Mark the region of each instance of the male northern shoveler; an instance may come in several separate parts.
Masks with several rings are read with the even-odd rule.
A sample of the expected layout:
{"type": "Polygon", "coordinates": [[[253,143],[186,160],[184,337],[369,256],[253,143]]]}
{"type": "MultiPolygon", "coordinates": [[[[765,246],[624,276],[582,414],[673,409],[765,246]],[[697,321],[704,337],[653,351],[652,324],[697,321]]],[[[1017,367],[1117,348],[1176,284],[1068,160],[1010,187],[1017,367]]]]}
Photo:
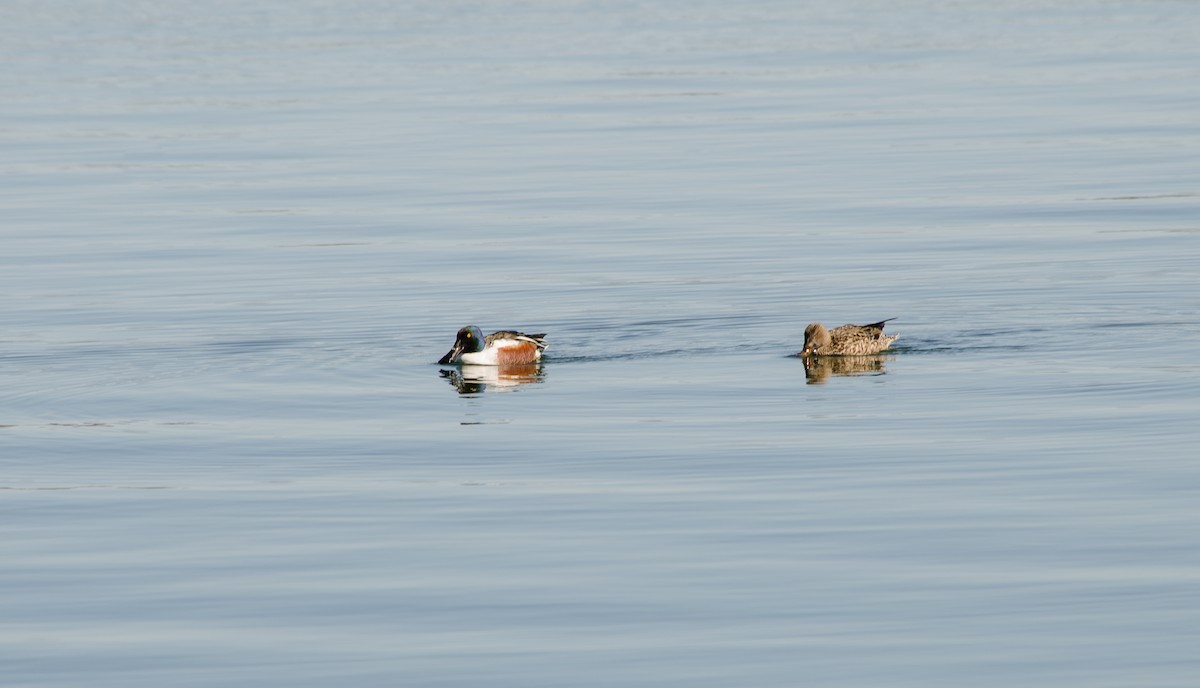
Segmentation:
{"type": "Polygon", "coordinates": [[[889,348],[892,342],[898,339],[899,335],[885,336],[883,330],[885,323],[895,318],[892,318],[866,325],[846,324],[828,331],[821,323],[811,323],[806,327],[802,356],[815,355],[830,355],[857,356],[877,354],[889,348]]]}
{"type": "Polygon", "coordinates": [[[548,346],[543,340],[546,334],[526,334],[514,331],[497,331],[485,337],[477,326],[466,326],[458,331],[454,345],[449,352],[437,362],[442,365],[459,363],[479,365],[509,365],[530,364],[539,361],[543,350],[548,346]]]}

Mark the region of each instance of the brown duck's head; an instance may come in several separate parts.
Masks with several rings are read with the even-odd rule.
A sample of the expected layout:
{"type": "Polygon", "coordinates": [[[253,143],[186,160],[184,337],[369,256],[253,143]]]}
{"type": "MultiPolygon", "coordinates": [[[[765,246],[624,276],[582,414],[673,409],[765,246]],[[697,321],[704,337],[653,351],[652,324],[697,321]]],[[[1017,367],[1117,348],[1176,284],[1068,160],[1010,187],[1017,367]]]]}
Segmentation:
{"type": "Polygon", "coordinates": [[[814,354],[819,348],[829,346],[832,342],[831,336],[826,328],[821,323],[811,323],[806,328],[804,334],[804,345],[801,354],[806,355],[814,354]]]}

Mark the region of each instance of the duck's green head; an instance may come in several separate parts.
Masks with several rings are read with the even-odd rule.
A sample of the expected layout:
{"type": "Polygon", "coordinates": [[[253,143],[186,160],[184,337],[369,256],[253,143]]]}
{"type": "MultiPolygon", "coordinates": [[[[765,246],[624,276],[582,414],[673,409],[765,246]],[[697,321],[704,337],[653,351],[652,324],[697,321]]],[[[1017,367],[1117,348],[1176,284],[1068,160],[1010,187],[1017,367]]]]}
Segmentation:
{"type": "Polygon", "coordinates": [[[441,358],[438,363],[444,365],[458,363],[463,353],[471,353],[482,351],[485,345],[485,339],[481,330],[475,326],[467,326],[460,329],[457,333],[455,342],[450,351],[441,358]]]}

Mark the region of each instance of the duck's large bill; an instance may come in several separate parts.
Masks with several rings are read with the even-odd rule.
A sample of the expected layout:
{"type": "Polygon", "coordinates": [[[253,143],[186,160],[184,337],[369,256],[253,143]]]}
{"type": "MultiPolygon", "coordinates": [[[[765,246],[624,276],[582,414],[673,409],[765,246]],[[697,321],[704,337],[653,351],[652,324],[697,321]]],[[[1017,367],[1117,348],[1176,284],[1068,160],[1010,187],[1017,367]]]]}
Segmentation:
{"type": "Polygon", "coordinates": [[[438,360],[438,364],[443,365],[458,363],[460,358],[464,352],[465,348],[461,342],[456,341],[452,348],[440,359],[438,360]]]}

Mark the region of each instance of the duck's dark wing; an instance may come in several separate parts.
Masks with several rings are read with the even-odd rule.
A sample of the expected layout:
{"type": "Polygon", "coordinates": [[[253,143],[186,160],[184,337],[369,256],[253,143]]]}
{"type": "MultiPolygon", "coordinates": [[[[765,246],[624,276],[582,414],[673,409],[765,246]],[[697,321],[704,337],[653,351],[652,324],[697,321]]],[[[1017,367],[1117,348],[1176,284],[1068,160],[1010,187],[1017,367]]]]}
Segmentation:
{"type": "Polygon", "coordinates": [[[543,341],[546,335],[545,333],[531,334],[527,334],[516,331],[507,330],[494,332],[486,337],[486,343],[490,346],[493,341],[507,339],[533,342],[540,349],[545,349],[548,345],[543,341]]]}
{"type": "Polygon", "coordinates": [[[893,317],[869,324],[860,326],[864,330],[870,331],[874,338],[881,336],[886,322],[897,319],[893,317]]]}

